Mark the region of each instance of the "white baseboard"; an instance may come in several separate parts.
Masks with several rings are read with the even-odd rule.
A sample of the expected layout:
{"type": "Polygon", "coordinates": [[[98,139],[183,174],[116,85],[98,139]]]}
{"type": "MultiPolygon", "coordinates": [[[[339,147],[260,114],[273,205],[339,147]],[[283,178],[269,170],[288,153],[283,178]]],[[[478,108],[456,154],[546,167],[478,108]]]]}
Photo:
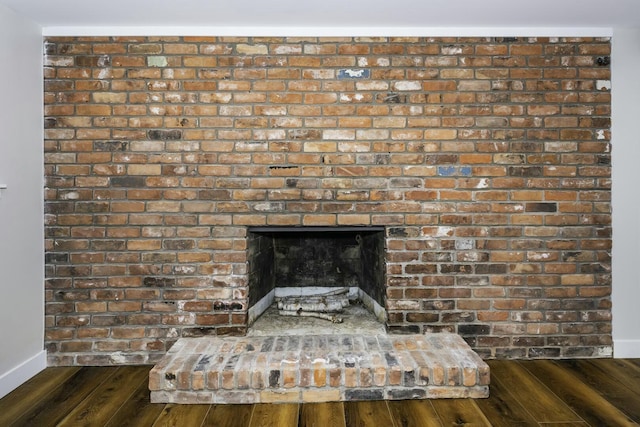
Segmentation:
{"type": "Polygon", "coordinates": [[[47,367],[47,353],[43,350],[9,371],[0,375],[0,398],[1,398],[8,394],[22,384],[47,367]]]}
{"type": "Polygon", "coordinates": [[[640,358],[640,340],[626,340],[614,339],[614,358],[640,358]]]}

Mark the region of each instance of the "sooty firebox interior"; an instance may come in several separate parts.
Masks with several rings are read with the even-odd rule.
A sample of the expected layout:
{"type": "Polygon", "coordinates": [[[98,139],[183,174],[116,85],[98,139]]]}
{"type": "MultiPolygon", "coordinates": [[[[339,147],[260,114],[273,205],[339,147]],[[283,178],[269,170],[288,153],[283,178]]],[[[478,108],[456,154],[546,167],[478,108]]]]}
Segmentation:
{"type": "Polygon", "coordinates": [[[367,307],[372,311],[379,310],[384,312],[385,300],[385,243],[383,227],[257,227],[248,229],[249,281],[249,324],[258,317],[273,301],[277,290],[307,289],[342,288],[356,289],[367,307]]]}

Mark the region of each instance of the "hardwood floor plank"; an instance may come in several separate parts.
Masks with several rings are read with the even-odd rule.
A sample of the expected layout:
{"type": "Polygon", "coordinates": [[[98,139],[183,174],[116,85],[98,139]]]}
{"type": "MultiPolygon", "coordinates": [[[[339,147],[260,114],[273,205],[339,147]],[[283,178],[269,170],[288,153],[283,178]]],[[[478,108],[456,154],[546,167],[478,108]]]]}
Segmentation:
{"type": "Polygon", "coordinates": [[[0,425],[4,426],[8,425],[37,405],[39,401],[45,398],[45,396],[57,388],[80,370],[80,367],[62,367],[58,368],[48,368],[38,374],[26,382],[21,386],[0,400],[0,425]]]}
{"type": "Polygon", "coordinates": [[[624,359],[583,359],[590,364],[605,372],[619,384],[629,389],[633,392],[640,394],[640,366],[633,364],[630,360],[624,359]]]}
{"type": "Polygon", "coordinates": [[[637,425],[626,415],[610,403],[595,390],[587,385],[568,370],[549,360],[537,360],[535,361],[522,361],[518,363],[524,367],[555,393],[585,421],[591,425],[612,427],[617,426],[628,426],[637,425]]]}
{"type": "Polygon", "coordinates": [[[538,426],[537,422],[531,415],[509,391],[509,387],[494,376],[491,381],[489,398],[476,400],[476,404],[494,427],[538,426]]]}
{"type": "Polygon", "coordinates": [[[61,427],[93,426],[106,424],[113,415],[135,391],[142,382],[148,379],[148,375],[149,367],[139,366],[126,366],[115,368],[114,374],[107,380],[101,384],[84,400],[69,412],[69,414],[57,425],[61,427]]]}
{"type": "Polygon", "coordinates": [[[586,359],[567,361],[488,361],[492,373],[491,396],[487,399],[451,399],[392,401],[375,401],[311,404],[205,405],[170,405],[150,403],[148,387],[148,367],[114,367],[48,368],[0,400],[0,426],[59,426],[105,425],[110,427],[157,426],[275,427],[314,426],[346,427],[351,426],[397,427],[428,426],[444,427],[452,425],[510,427],[528,426],[571,427],[634,425],[640,403],[640,359],[586,359]]]}
{"type": "Polygon", "coordinates": [[[345,421],[347,427],[376,426],[394,426],[394,424],[386,401],[352,401],[344,403],[345,413],[345,421]]]}
{"type": "Polygon", "coordinates": [[[625,359],[625,360],[634,365],[638,368],[640,369],[640,359],[625,359]]]}
{"type": "Polygon", "coordinates": [[[432,401],[433,406],[444,426],[460,426],[462,425],[470,427],[492,427],[489,421],[475,403],[473,399],[437,399],[432,401]]]}
{"type": "Polygon", "coordinates": [[[538,423],[569,422],[573,422],[584,421],[562,400],[542,383],[536,377],[523,367],[516,362],[512,361],[507,362],[503,361],[487,361],[490,367],[492,379],[496,379],[506,386],[508,391],[527,411],[538,423]]]}
{"type": "Polygon", "coordinates": [[[157,419],[152,426],[155,427],[180,427],[193,426],[197,427],[201,426],[209,410],[211,405],[189,405],[167,404],[157,419]]]}
{"type": "Polygon", "coordinates": [[[203,423],[203,427],[245,427],[249,425],[253,410],[253,405],[245,404],[239,405],[212,405],[203,423]]]}
{"type": "MultiPolygon", "coordinates": [[[[545,427],[591,427],[588,423],[584,422],[568,422],[564,423],[548,423],[540,424],[540,426],[545,427]]],[[[605,427],[607,426],[603,426],[601,427],[605,427]]]]}
{"type": "Polygon", "coordinates": [[[407,400],[405,401],[389,401],[388,404],[393,421],[395,425],[405,427],[442,427],[442,424],[435,410],[432,405],[430,400],[407,400]]]}
{"type": "Polygon", "coordinates": [[[249,427],[275,427],[296,426],[298,421],[299,404],[255,404],[249,427]]]}
{"type": "Polygon", "coordinates": [[[99,367],[86,367],[81,369],[74,375],[40,401],[26,413],[19,417],[11,426],[36,426],[41,427],[54,426],[62,420],[72,410],[98,387],[102,383],[115,373],[115,369],[107,369],[99,367]]]}
{"type": "MultiPolygon", "coordinates": [[[[165,408],[166,404],[152,404],[150,401],[150,394],[147,379],[140,384],[136,390],[116,412],[113,416],[107,423],[105,427],[126,427],[151,426],[159,416],[165,408]]],[[[148,380],[148,372],[146,377],[148,380]]]]}
{"type": "Polygon", "coordinates": [[[570,361],[556,361],[555,363],[564,369],[568,370],[583,382],[595,390],[609,402],[628,416],[635,422],[640,422],[640,380],[623,383],[612,375],[612,363],[595,363],[589,360],[572,360],[570,361]]]}
{"type": "Polygon", "coordinates": [[[328,403],[307,403],[302,405],[300,413],[300,417],[298,425],[300,427],[322,427],[326,426],[337,427],[346,427],[345,411],[343,402],[330,402],[328,403]]]}

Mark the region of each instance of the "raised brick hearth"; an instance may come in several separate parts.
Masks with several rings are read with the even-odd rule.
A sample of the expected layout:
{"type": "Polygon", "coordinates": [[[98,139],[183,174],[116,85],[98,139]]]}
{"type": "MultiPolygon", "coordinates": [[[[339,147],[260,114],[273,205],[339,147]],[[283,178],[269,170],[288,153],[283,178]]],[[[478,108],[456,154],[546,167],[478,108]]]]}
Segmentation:
{"type": "Polygon", "coordinates": [[[252,403],[315,402],[361,400],[487,397],[489,393],[489,368],[458,335],[442,333],[421,335],[327,335],[240,337],[209,337],[180,339],[150,374],[151,401],[158,403],[222,403],[229,404],[252,403]]]}

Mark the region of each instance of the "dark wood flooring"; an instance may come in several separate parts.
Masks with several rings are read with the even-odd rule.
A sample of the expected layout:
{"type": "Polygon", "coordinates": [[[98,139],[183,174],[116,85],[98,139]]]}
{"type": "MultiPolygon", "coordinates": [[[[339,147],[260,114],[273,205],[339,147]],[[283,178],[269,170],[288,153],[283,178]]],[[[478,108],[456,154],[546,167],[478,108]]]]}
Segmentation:
{"type": "Polygon", "coordinates": [[[330,427],[353,426],[397,427],[420,426],[554,426],[623,426],[640,425],[640,359],[599,359],[593,360],[488,361],[491,368],[491,397],[487,399],[454,399],[399,401],[372,401],[317,404],[193,405],[150,404],[147,386],[149,366],[112,367],[49,368],[0,400],[0,426],[211,426],[307,426],[330,427]]]}

